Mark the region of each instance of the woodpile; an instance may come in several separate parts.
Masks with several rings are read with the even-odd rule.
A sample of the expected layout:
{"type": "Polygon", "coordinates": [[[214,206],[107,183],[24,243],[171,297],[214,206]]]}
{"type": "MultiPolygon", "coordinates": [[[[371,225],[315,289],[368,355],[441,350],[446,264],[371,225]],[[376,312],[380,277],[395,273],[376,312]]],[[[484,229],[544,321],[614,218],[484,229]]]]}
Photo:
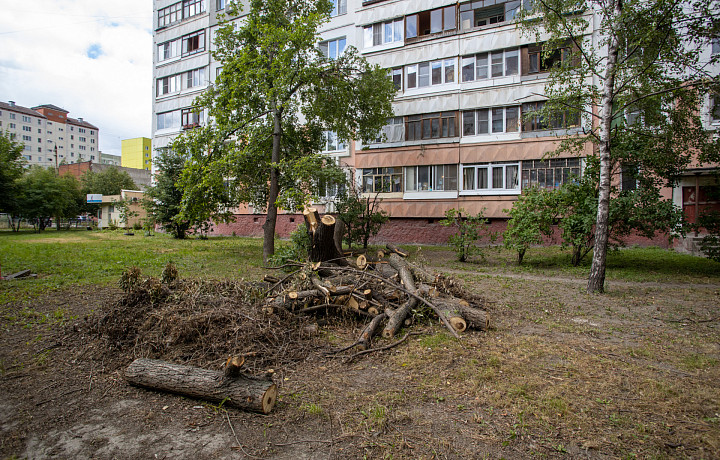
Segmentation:
{"type": "Polygon", "coordinates": [[[312,314],[334,310],[343,310],[365,318],[366,324],[355,342],[335,353],[352,349],[367,350],[371,348],[374,337],[381,333],[383,338],[393,339],[404,326],[411,326],[415,312],[428,310],[456,337],[467,329],[486,330],[489,326],[489,317],[481,298],[468,293],[455,282],[445,276],[431,273],[421,267],[408,262],[408,253],[391,244],[374,254],[362,254],[358,256],[347,256],[341,253],[339,223],[332,215],[320,216],[315,208],[308,208],[303,212],[310,242],[309,263],[292,266],[296,270],[284,277],[266,276],[265,281],[271,284],[263,306],[265,313],[273,313],[280,309],[297,314],[312,314]]]}

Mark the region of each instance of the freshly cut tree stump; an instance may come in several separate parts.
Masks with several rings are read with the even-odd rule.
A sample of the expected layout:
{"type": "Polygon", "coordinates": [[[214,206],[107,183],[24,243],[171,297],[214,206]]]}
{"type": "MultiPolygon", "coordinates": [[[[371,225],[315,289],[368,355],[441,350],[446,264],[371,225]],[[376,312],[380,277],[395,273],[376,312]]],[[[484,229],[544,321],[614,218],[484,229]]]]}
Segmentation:
{"type": "Polygon", "coordinates": [[[225,376],[223,372],[204,369],[190,366],[175,364],[159,360],[141,358],[132,362],[125,371],[125,378],[131,384],[156,390],[169,392],[214,402],[224,402],[224,404],[246,410],[268,414],[274,406],[277,399],[277,387],[272,381],[256,378],[232,371],[229,377],[225,376]]]}

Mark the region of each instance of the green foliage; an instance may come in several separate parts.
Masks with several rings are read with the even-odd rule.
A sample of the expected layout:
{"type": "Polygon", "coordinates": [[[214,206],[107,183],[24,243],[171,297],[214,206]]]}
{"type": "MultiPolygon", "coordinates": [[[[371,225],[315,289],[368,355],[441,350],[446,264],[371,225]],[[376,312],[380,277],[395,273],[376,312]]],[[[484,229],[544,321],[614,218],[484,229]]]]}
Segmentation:
{"type": "Polygon", "coordinates": [[[53,169],[32,166],[26,170],[24,174],[17,182],[19,193],[17,197],[17,212],[20,216],[33,221],[40,231],[45,230],[52,216],[57,219],[77,216],[79,212],[82,200],[78,181],[74,177],[69,175],[58,177],[53,169]]]}
{"type": "Polygon", "coordinates": [[[345,227],[344,241],[351,247],[353,243],[362,244],[363,248],[367,249],[370,237],[374,236],[379,232],[382,225],[389,220],[389,215],[383,210],[379,208],[382,199],[379,198],[379,194],[363,196],[359,188],[355,187],[344,188],[337,194],[336,201],[336,206],[339,217],[345,227]]]}
{"type": "MultiPolygon", "coordinates": [[[[517,250],[519,264],[530,245],[541,243],[543,237],[550,237],[553,233],[552,224],[557,221],[560,230],[562,248],[571,248],[571,264],[577,267],[594,247],[598,200],[599,167],[596,159],[590,158],[587,163],[583,177],[567,182],[555,190],[532,189],[524,191],[509,213],[511,218],[504,236],[505,247],[517,250]]],[[[667,233],[670,238],[681,229],[682,213],[669,199],[663,199],[654,187],[641,185],[637,190],[620,192],[615,187],[611,188],[613,199],[610,204],[609,221],[609,242],[611,246],[622,246],[626,237],[636,234],[651,239],[659,233],[667,233]]]]}
{"type": "Polygon", "coordinates": [[[484,209],[474,216],[470,215],[464,216],[465,210],[461,208],[457,210],[453,208],[445,212],[445,219],[440,221],[440,225],[457,228],[457,232],[449,237],[449,244],[453,247],[460,262],[467,262],[472,255],[479,255],[484,258],[484,250],[476,244],[486,238],[491,243],[495,241],[496,237],[496,233],[489,231],[489,220],[484,217],[484,209]]]}
{"type": "Polygon", "coordinates": [[[699,226],[705,229],[707,233],[703,238],[700,245],[702,250],[708,258],[720,263],[720,212],[716,211],[710,211],[701,214],[698,220],[699,226]]]}
{"type": "Polygon", "coordinates": [[[310,237],[307,231],[307,227],[305,223],[300,223],[295,230],[290,233],[290,240],[289,244],[280,246],[274,255],[268,261],[271,266],[280,266],[294,262],[302,262],[307,260],[310,249],[311,243],[310,237]]]}
{"type": "Polygon", "coordinates": [[[553,231],[552,226],[557,218],[556,207],[549,202],[554,196],[545,190],[533,187],[524,190],[518,199],[509,210],[503,210],[511,217],[503,234],[503,243],[505,247],[517,251],[517,264],[521,265],[527,249],[531,246],[541,244],[544,237],[550,237],[553,231]]]}
{"type": "Polygon", "coordinates": [[[79,178],[82,185],[82,194],[120,195],[122,190],[137,190],[138,187],[127,172],[119,170],[117,167],[111,166],[98,172],[90,170],[87,171],[79,178]]]}
{"type": "Polygon", "coordinates": [[[17,197],[19,192],[16,181],[19,179],[23,172],[23,162],[22,154],[24,146],[20,143],[16,142],[10,138],[9,133],[0,132],[0,212],[14,213],[18,210],[17,205],[17,197]]]}
{"type": "MultiPolygon", "coordinates": [[[[119,170],[117,167],[111,166],[98,172],[90,170],[86,171],[80,178],[81,188],[81,192],[84,197],[88,194],[116,195],[120,195],[122,190],[137,190],[138,187],[127,172],[119,170]]],[[[87,203],[83,201],[81,212],[96,213],[99,207],[99,204],[87,203]]]]}
{"type": "MultiPolygon", "coordinates": [[[[216,35],[214,57],[223,68],[214,85],[196,99],[196,108],[208,111],[213,124],[187,131],[172,144],[173,149],[188,156],[188,164],[179,182],[184,191],[182,211],[185,219],[193,219],[197,215],[196,206],[222,217],[226,203],[247,203],[268,214],[264,228],[264,254],[267,259],[274,251],[274,234],[278,206],[290,210],[299,209],[307,202],[319,180],[340,182],[343,174],[334,163],[318,153],[324,143],[323,130],[334,130],[342,141],[352,138],[372,139],[392,113],[391,104],[395,90],[384,69],[369,65],[351,46],[337,59],[328,58],[317,48],[319,27],[329,19],[331,2],[312,0],[250,0],[248,13],[241,24],[223,23],[216,35]]],[[[234,4],[228,8],[229,18],[238,15],[238,7],[234,4]]]]}
{"type": "MultiPolygon", "coordinates": [[[[193,222],[181,215],[183,196],[183,190],[176,185],[181,175],[185,164],[185,158],[181,154],[169,149],[159,149],[154,159],[158,172],[155,176],[155,181],[154,185],[146,189],[143,203],[149,218],[148,224],[157,222],[172,236],[179,239],[184,239],[193,222]]],[[[199,213],[195,213],[196,220],[202,218],[199,213]]]]}

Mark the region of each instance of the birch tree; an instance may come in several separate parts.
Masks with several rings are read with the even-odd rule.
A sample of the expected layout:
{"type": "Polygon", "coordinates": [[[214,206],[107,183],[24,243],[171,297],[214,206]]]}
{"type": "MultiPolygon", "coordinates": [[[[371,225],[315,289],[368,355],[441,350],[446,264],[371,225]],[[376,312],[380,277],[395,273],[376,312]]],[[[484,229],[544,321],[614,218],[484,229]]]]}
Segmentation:
{"type": "Polygon", "coordinates": [[[587,142],[593,143],[600,163],[600,172],[593,258],[587,286],[587,292],[603,292],[609,232],[609,218],[613,175],[618,173],[622,165],[632,165],[639,173],[639,186],[658,188],[676,183],[682,170],[693,162],[708,163],[718,160],[718,141],[706,128],[701,117],[709,93],[718,90],[717,56],[710,57],[711,41],[718,38],[720,5],[719,0],[532,0],[532,7],[521,14],[520,27],[543,44],[543,58],[558,60],[550,71],[545,90],[548,99],[542,115],[550,117],[563,111],[583,115],[583,134],[564,138],[557,152],[577,151],[587,142]]]}

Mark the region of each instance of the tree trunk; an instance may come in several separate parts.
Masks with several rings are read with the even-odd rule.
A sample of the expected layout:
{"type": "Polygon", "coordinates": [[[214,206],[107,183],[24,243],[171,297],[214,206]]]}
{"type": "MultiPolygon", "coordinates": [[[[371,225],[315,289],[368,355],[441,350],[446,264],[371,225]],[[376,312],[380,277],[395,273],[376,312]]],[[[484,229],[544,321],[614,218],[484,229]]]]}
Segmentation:
{"type": "Polygon", "coordinates": [[[223,372],[209,370],[188,366],[169,363],[164,361],[141,358],[132,362],[125,372],[125,378],[131,384],[157,390],[164,391],[224,404],[246,410],[268,414],[272,409],[277,399],[277,387],[272,381],[259,379],[241,374],[232,376],[235,372],[230,372],[227,378],[223,372]]]}
{"type": "Polygon", "coordinates": [[[332,261],[336,263],[343,264],[344,259],[342,254],[338,249],[338,245],[335,239],[337,232],[335,232],[336,221],[334,217],[327,214],[320,218],[316,208],[306,208],[303,212],[311,244],[308,256],[312,262],[321,262],[332,261]]]}
{"type": "Polygon", "coordinates": [[[277,199],[279,195],[279,170],[275,165],[279,164],[280,160],[280,155],[282,131],[282,114],[281,109],[275,108],[273,112],[274,127],[273,128],[273,137],[271,159],[270,177],[266,215],[266,220],[263,226],[263,258],[265,262],[274,254],[274,243],[276,224],[278,211],[277,206],[277,199]]]}
{"type": "MultiPolygon", "coordinates": [[[[614,87],[616,67],[619,51],[619,40],[616,32],[611,32],[607,47],[607,62],[601,100],[600,130],[599,134],[600,170],[598,205],[593,258],[587,286],[587,293],[604,292],[607,249],[609,234],[609,215],[612,160],[611,155],[611,126],[613,115],[613,106],[615,91],[614,87]]],[[[618,18],[621,13],[621,0],[614,0],[613,17],[618,18]]]]}

